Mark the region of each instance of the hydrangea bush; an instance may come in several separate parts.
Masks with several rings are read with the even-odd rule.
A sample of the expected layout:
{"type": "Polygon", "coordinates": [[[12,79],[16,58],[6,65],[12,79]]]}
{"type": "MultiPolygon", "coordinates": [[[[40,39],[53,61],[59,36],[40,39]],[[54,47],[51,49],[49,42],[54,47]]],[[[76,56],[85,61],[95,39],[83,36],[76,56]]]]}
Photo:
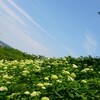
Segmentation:
{"type": "Polygon", "coordinates": [[[99,65],[97,64],[98,67],[90,66],[84,63],[81,67],[79,63],[76,63],[78,64],[70,62],[70,60],[66,58],[54,58],[50,59],[46,58],[45,59],[27,60],[23,60],[19,61],[15,60],[13,61],[1,60],[0,63],[0,100],[100,100],[100,70],[98,69],[99,65]]]}

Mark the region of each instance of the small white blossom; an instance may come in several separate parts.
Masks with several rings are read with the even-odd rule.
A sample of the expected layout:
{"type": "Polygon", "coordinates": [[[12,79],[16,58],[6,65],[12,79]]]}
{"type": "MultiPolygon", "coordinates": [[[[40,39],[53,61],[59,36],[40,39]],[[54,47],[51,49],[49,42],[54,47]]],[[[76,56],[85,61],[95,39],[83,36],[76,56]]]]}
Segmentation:
{"type": "Polygon", "coordinates": [[[49,66],[48,64],[47,68],[51,68],[50,64],[49,66]]]}
{"type": "Polygon", "coordinates": [[[46,82],[45,81],[44,86],[49,86],[51,84],[46,82]]]}
{"type": "Polygon", "coordinates": [[[42,87],[45,85],[41,83],[38,83],[37,86],[42,87]]]}
{"type": "Polygon", "coordinates": [[[87,73],[85,72],[92,70],[89,68],[85,68],[82,70],[80,71],[85,73],[87,73]]]}
{"type": "Polygon", "coordinates": [[[68,76],[68,81],[74,81],[74,79],[72,77],[68,76]]]}
{"type": "Polygon", "coordinates": [[[40,87],[45,90],[47,88],[43,86],[44,87],[40,87]]]}
{"type": "Polygon", "coordinates": [[[100,70],[98,73],[100,74],[100,70]]]}
{"type": "Polygon", "coordinates": [[[68,71],[63,70],[62,73],[63,74],[69,75],[71,73],[68,71]]]}
{"type": "Polygon", "coordinates": [[[29,95],[31,93],[29,91],[25,91],[24,94],[29,95]]]}
{"type": "Polygon", "coordinates": [[[49,78],[47,77],[45,77],[44,80],[49,80],[49,78]]]}
{"type": "Polygon", "coordinates": [[[41,100],[51,100],[47,97],[42,97],[41,100]]]}
{"type": "Polygon", "coordinates": [[[7,81],[6,84],[11,84],[11,82],[9,81],[7,81]]]}
{"type": "Polygon", "coordinates": [[[75,73],[71,73],[70,75],[73,79],[74,77],[75,79],[76,75],[75,73]]]}
{"type": "Polygon", "coordinates": [[[29,74],[29,71],[27,70],[25,70],[21,73],[25,74],[29,74]]]}
{"type": "Polygon", "coordinates": [[[74,64],[71,66],[74,68],[78,68],[78,66],[74,64]]]}
{"type": "Polygon", "coordinates": [[[3,91],[8,91],[8,88],[5,86],[1,86],[0,89],[1,93],[3,91]]]}
{"type": "Polygon", "coordinates": [[[53,75],[52,74],[51,79],[55,79],[54,80],[58,79],[58,76],[57,75],[53,75]]]}
{"type": "Polygon", "coordinates": [[[9,79],[9,76],[7,74],[2,77],[5,79],[9,79]]]}
{"type": "Polygon", "coordinates": [[[55,82],[62,83],[62,81],[60,80],[58,80],[55,82]]]}
{"type": "Polygon", "coordinates": [[[37,96],[37,92],[35,91],[30,94],[32,96],[30,97],[34,97],[37,96]]]}
{"type": "Polygon", "coordinates": [[[87,83],[87,81],[85,80],[81,80],[81,83],[87,83]]]}

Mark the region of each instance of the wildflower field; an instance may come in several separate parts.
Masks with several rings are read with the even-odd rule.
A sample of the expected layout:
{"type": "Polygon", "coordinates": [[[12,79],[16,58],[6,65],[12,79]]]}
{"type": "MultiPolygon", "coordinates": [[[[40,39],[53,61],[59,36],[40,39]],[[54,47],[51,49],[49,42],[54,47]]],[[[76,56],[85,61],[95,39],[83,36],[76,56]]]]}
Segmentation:
{"type": "Polygon", "coordinates": [[[50,58],[30,60],[19,60],[21,61],[13,60],[15,61],[0,60],[0,100],[100,100],[100,60],[98,60],[98,62],[95,61],[91,63],[84,62],[82,59],[76,60],[78,61],[71,60],[65,57],[63,58],[50,58]]]}

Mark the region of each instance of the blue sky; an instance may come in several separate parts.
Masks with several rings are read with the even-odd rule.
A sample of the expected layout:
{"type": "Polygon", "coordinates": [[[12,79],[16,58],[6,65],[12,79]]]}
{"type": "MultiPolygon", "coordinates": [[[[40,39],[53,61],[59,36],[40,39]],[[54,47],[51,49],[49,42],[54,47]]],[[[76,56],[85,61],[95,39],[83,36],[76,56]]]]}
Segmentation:
{"type": "Polygon", "coordinates": [[[100,40],[100,15],[96,12],[100,11],[100,0],[0,0],[0,40],[1,40],[13,47],[23,51],[31,54],[35,54],[44,55],[50,57],[61,57],[70,55],[75,57],[92,55],[93,56],[100,56],[100,44],[99,46],[100,40]]]}

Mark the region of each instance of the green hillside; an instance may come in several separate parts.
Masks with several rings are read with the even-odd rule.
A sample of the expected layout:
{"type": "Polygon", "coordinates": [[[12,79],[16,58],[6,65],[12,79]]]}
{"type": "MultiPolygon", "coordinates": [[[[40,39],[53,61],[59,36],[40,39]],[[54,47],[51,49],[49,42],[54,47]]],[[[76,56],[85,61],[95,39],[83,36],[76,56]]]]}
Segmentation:
{"type": "Polygon", "coordinates": [[[12,47],[2,41],[0,41],[0,47],[12,47]]]}
{"type": "Polygon", "coordinates": [[[16,49],[8,47],[2,47],[1,45],[0,50],[0,59],[11,60],[15,60],[28,59],[35,59],[37,57],[34,55],[27,54],[16,49]]]}

